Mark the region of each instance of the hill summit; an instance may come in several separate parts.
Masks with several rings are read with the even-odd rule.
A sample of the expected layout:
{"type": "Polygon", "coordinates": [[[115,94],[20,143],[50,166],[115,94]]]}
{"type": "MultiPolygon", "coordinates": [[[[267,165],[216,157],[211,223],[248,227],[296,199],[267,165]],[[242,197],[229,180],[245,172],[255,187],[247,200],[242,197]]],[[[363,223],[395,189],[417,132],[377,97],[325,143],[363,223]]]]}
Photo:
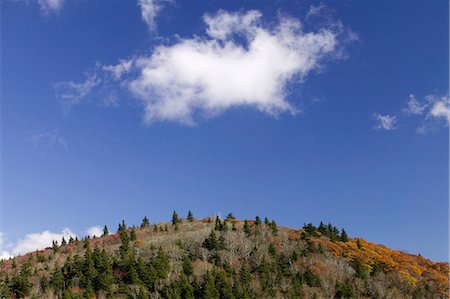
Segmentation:
{"type": "Polygon", "coordinates": [[[397,251],[357,238],[350,238],[344,229],[339,229],[331,224],[306,224],[300,229],[279,227],[275,221],[258,217],[253,220],[238,220],[230,213],[226,219],[211,217],[199,220],[189,211],[187,218],[181,219],[175,211],[171,222],[153,224],[145,217],[139,227],[128,227],[125,221],[121,222],[116,233],[110,234],[106,225],[102,237],[64,240],[59,244],[55,240],[52,247],[0,262],[0,298],[239,298],[449,298],[449,264],[445,262],[434,262],[421,256],[397,251]]]}

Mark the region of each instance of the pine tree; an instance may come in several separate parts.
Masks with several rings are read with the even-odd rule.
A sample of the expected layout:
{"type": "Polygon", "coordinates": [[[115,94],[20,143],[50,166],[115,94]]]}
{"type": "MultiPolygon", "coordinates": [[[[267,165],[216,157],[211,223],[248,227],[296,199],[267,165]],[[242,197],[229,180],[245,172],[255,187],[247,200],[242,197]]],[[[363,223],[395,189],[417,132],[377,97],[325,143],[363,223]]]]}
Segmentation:
{"type": "Polygon", "coordinates": [[[275,237],[278,233],[278,227],[275,221],[273,219],[270,225],[270,226],[272,230],[272,233],[275,237]]]}
{"type": "Polygon", "coordinates": [[[194,272],[191,260],[187,257],[186,256],[183,260],[182,265],[183,273],[187,276],[189,276],[193,274],[194,272]]]}
{"type": "Polygon", "coordinates": [[[173,211],[172,220],[172,224],[175,225],[180,222],[180,220],[177,213],[175,212],[177,211],[173,211]]]}
{"type": "Polygon", "coordinates": [[[128,254],[129,246],[129,239],[126,230],[122,230],[120,233],[120,237],[121,243],[119,250],[121,254],[122,258],[124,257],[127,252],[128,254]]]}
{"type": "Polygon", "coordinates": [[[266,226],[270,226],[270,222],[267,216],[266,218],[265,216],[264,223],[266,226]]]}
{"type": "Polygon", "coordinates": [[[219,216],[216,216],[215,225],[214,230],[219,231],[221,231],[223,227],[222,228],[222,224],[220,220],[219,216]]]}
{"type": "Polygon", "coordinates": [[[187,219],[189,222],[193,222],[194,218],[193,217],[193,213],[189,210],[188,212],[187,219]]]}
{"type": "Polygon", "coordinates": [[[61,246],[63,246],[67,244],[67,243],[64,237],[62,237],[61,246]]]}
{"type": "Polygon", "coordinates": [[[146,228],[149,227],[149,219],[145,216],[143,219],[140,227],[142,228],[146,228]]]}
{"type": "Polygon", "coordinates": [[[250,236],[251,232],[247,219],[246,221],[245,219],[243,229],[244,233],[248,236],[250,236]]]}
{"type": "Polygon", "coordinates": [[[105,225],[103,229],[103,233],[102,236],[106,236],[110,234],[109,233],[107,226],[105,225]]]}
{"type": "Polygon", "coordinates": [[[136,231],[134,227],[131,229],[130,236],[130,240],[132,241],[136,241],[137,237],[136,231]]]}
{"type": "Polygon", "coordinates": [[[236,231],[237,229],[235,223],[236,222],[232,222],[232,231],[236,231]]]}
{"type": "Polygon", "coordinates": [[[226,221],[224,221],[222,225],[222,230],[223,232],[227,232],[229,228],[228,229],[228,225],[226,221]]]}
{"type": "Polygon", "coordinates": [[[235,216],[230,212],[227,216],[227,219],[235,220],[235,216]]]}
{"type": "Polygon", "coordinates": [[[203,245],[203,247],[207,248],[207,249],[212,251],[213,250],[217,249],[218,245],[218,242],[214,230],[211,230],[211,232],[208,238],[204,240],[203,245]]]}
{"type": "Polygon", "coordinates": [[[345,230],[346,229],[342,229],[342,234],[341,232],[340,240],[343,242],[348,242],[348,236],[345,230]]]}
{"type": "Polygon", "coordinates": [[[55,240],[53,240],[52,243],[52,248],[55,253],[59,251],[59,249],[58,242],[55,240]]]}
{"type": "Polygon", "coordinates": [[[54,270],[52,275],[50,279],[50,285],[57,294],[62,294],[62,293],[64,290],[64,285],[65,287],[64,281],[64,277],[62,272],[60,268],[55,264],[54,270]]]}
{"type": "Polygon", "coordinates": [[[363,246],[360,239],[359,238],[356,240],[357,248],[361,250],[363,249],[363,246]]]}
{"type": "Polygon", "coordinates": [[[261,224],[261,220],[259,216],[256,216],[255,219],[255,225],[260,225],[261,224]]]}

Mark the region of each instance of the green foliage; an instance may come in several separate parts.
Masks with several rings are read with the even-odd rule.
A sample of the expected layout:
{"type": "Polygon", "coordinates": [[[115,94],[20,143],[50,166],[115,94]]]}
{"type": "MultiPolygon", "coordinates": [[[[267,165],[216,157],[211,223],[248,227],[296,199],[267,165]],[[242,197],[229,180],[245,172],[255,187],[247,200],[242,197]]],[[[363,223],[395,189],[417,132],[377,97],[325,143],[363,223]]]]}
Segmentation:
{"type": "Polygon", "coordinates": [[[361,261],[357,260],[355,261],[353,266],[355,270],[355,277],[363,279],[365,279],[368,277],[368,273],[367,269],[361,261]]]}
{"type": "Polygon", "coordinates": [[[148,228],[150,224],[149,219],[145,216],[142,221],[140,227],[143,228],[148,228]]]}
{"type": "Polygon", "coordinates": [[[235,220],[235,216],[230,212],[227,216],[227,219],[234,220],[235,220]]]}
{"type": "Polygon", "coordinates": [[[106,236],[109,235],[109,231],[107,226],[105,225],[103,229],[103,233],[102,236],[106,236]]]}
{"type": "Polygon", "coordinates": [[[32,273],[31,266],[31,265],[27,260],[22,266],[19,273],[13,277],[11,281],[10,288],[16,299],[17,298],[23,298],[29,295],[31,290],[32,284],[30,281],[30,277],[32,273]]]}
{"type": "Polygon", "coordinates": [[[251,232],[250,227],[247,220],[245,220],[244,223],[243,230],[247,237],[251,235],[251,232]]]}
{"type": "Polygon", "coordinates": [[[360,239],[359,238],[356,240],[357,248],[361,250],[363,249],[363,246],[360,239]]]}
{"type": "Polygon", "coordinates": [[[194,271],[191,260],[187,257],[186,256],[183,260],[182,265],[182,267],[183,273],[187,276],[193,275],[194,271]]]}
{"type": "Polygon", "coordinates": [[[136,241],[137,237],[136,230],[134,227],[131,229],[130,236],[130,241],[136,241]]]}
{"type": "Polygon", "coordinates": [[[57,253],[59,250],[58,242],[55,240],[53,240],[52,243],[52,249],[54,253],[57,253]]]}
{"type": "Polygon", "coordinates": [[[217,239],[216,234],[214,230],[211,230],[211,232],[209,236],[205,239],[203,243],[203,247],[206,248],[211,251],[216,250],[220,250],[225,248],[224,239],[222,235],[219,239],[217,239]]]}
{"type": "MultiPolygon", "coordinates": [[[[97,241],[84,240],[83,251],[81,244],[65,248],[62,254],[33,253],[28,259],[21,258],[10,261],[9,274],[0,272],[0,298],[41,298],[52,297],[51,292],[58,298],[236,298],[305,298],[306,294],[312,298],[327,298],[335,285],[335,298],[354,298],[357,291],[360,296],[377,297],[372,288],[379,288],[380,277],[392,281],[390,288],[398,287],[400,279],[391,280],[389,266],[381,261],[372,260],[369,268],[354,256],[354,260],[340,260],[355,269],[355,277],[345,282],[340,281],[338,276],[330,278],[331,271],[322,277],[318,273],[325,273],[321,267],[313,267],[314,263],[325,265],[334,258],[327,250],[343,247],[347,250],[357,250],[340,242],[348,242],[348,237],[344,229],[340,231],[330,224],[326,225],[321,222],[317,228],[311,224],[304,225],[301,235],[303,239],[291,238],[291,233],[286,229],[279,231],[276,222],[265,217],[263,226],[257,215],[253,226],[245,220],[243,230],[249,238],[238,244],[241,233],[235,233],[237,221],[232,221],[232,213],[223,221],[217,217],[213,230],[210,224],[204,224],[202,229],[212,229],[203,242],[186,240],[193,229],[203,224],[200,220],[195,226],[187,225],[182,229],[189,233],[183,236],[172,232],[155,236],[148,230],[137,231],[133,225],[129,230],[123,220],[119,225],[119,245],[116,235],[97,241]],[[161,248],[169,248],[175,244],[179,245],[168,256],[161,248]],[[329,241],[323,238],[338,242],[332,246],[321,246],[329,241]],[[194,273],[194,269],[209,269],[204,274],[194,273]],[[55,262],[48,271],[48,263],[51,259],[55,262]],[[165,238],[171,243],[154,242],[165,238]],[[199,244],[208,250],[199,250],[199,244]],[[139,242],[133,242],[138,234],[139,242]],[[32,269],[32,263],[36,263],[36,269],[32,269]],[[377,275],[382,272],[387,274],[377,275]]],[[[406,298],[437,298],[436,287],[431,280],[412,288],[405,283],[403,289],[397,288],[395,294],[407,294],[406,298]]],[[[167,225],[153,226],[154,232],[167,230],[167,225]]],[[[141,223],[141,228],[150,227],[146,216],[141,223]]],[[[172,224],[177,227],[180,222],[175,212],[172,224]]],[[[187,221],[194,221],[190,210],[187,216],[187,221]]],[[[371,243],[367,243],[366,254],[372,250],[371,243]]],[[[358,248],[362,248],[361,240],[357,239],[358,248]]],[[[72,238],[69,243],[77,242],[72,238]]]]}
{"type": "Polygon", "coordinates": [[[336,291],[335,298],[352,298],[354,297],[352,288],[350,284],[346,283],[341,283],[337,282],[335,286],[336,291]]]}
{"type": "Polygon", "coordinates": [[[216,215],[215,224],[214,230],[218,231],[222,231],[223,229],[223,225],[218,215],[217,217],[216,215]]]}
{"type": "Polygon", "coordinates": [[[193,214],[190,210],[188,212],[187,219],[189,222],[193,222],[194,219],[193,214]]]}
{"type": "Polygon", "coordinates": [[[344,242],[348,242],[348,236],[345,230],[346,229],[342,229],[341,235],[340,237],[340,241],[344,242]]]}
{"type": "Polygon", "coordinates": [[[174,212],[173,210],[172,220],[172,224],[175,225],[180,222],[180,220],[178,215],[175,210],[174,212]]]}

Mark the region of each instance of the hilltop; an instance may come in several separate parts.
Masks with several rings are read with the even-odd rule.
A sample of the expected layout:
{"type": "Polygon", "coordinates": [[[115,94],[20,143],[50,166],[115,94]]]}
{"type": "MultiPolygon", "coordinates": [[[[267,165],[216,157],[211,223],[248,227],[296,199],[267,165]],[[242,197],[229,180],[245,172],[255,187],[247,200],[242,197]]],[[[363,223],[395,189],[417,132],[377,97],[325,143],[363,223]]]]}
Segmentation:
{"type": "Polygon", "coordinates": [[[152,224],[145,217],[139,227],[128,227],[123,220],[117,232],[110,235],[106,226],[102,237],[63,240],[61,244],[54,242],[52,247],[0,262],[0,298],[268,298],[449,298],[449,263],[434,262],[421,256],[401,252],[358,238],[350,238],[344,229],[339,229],[330,224],[306,225],[299,229],[279,227],[274,220],[256,218],[252,220],[236,220],[231,213],[223,220],[214,217],[198,220],[189,212],[187,219],[182,219],[174,212],[172,222],[152,224]]]}

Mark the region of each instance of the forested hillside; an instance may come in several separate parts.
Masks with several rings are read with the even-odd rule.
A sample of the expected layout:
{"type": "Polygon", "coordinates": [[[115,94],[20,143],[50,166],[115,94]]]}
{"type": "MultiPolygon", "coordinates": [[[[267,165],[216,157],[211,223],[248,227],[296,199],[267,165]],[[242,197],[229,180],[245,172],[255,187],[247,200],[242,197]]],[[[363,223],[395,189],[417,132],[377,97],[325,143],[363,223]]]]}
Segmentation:
{"type": "Polygon", "coordinates": [[[339,229],[330,224],[306,225],[299,229],[280,227],[272,220],[257,217],[253,220],[236,220],[231,213],[226,219],[214,217],[197,220],[190,211],[183,220],[174,212],[172,222],[153,224],[145,217],[139,227],[130,227],[122,220],[116,233],[110,233],[105,225],[103,237],[63,240],[59,244],[55,241],[52,247],[0,262],[0,298],[237,298],[448,298],[449,263],[435,263],[421,256],[404,253],[357,238],[350,238],[344,229],[339,229]]]}

